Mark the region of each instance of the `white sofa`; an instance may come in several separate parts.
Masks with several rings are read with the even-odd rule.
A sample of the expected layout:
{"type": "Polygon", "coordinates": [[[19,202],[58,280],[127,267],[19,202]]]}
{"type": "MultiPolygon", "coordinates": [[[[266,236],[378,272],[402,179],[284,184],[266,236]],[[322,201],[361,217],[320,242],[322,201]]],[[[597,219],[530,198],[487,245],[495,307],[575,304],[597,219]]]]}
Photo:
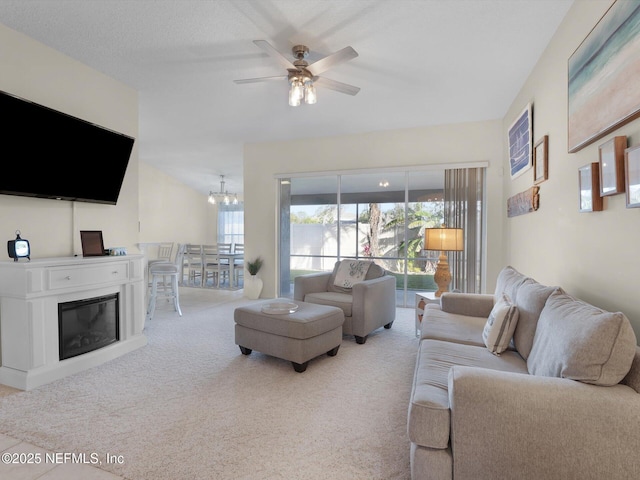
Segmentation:
{"type": "Polygon", "coordinates": [[[561,288],[545,286],[507,266],[499,275],[495,295],[449,293],[442,295],[440,305],[428,305],[424,314],[408,414],[408,433],[411,443],[411,479],[489,479],[502,478],[533,479],[640,479],[640,349],[629,321],[622,313],[607,312],[568,295],[561,288]],[[505,293],[518,313],[515,331],[507,349],[498,355],[490,351],[483,336],[490,316],[496,318],[495,304],[505,293]]]}

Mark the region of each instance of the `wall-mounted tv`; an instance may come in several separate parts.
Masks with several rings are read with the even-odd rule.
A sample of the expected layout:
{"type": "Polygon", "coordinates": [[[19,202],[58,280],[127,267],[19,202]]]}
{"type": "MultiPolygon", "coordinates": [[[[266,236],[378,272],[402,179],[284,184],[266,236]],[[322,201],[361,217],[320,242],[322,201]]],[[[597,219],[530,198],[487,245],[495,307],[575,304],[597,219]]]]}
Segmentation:
{"type": "Polygon", "coordinates": [[[0,194],[15,195],[116,205],[135,139],[13,95],[0,91],[0,179],[0,194]]]}

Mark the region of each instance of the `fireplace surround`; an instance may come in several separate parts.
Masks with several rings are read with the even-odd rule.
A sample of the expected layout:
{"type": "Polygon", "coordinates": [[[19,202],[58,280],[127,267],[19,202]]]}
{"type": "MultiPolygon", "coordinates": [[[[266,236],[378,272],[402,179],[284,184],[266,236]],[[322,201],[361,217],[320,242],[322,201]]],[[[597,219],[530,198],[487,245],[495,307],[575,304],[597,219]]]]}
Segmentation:
{"type": "Polygon", "coordinates": [[[2,362],[0,369],[0,383],[24,390],[28,390],[98,365],[146,345],[147,341],[143,333],[145,317],[145,290],[143,255],[134,254],[125,256],[83,257],[69,257],[42,259],[34,259],[29,262],[0,261],[0,351],[2,362]],[[117,317],[115,338],[100,338],[103,332],[90,332],[87,324],[68,328],[74,331],[75,342],[81,346],[95,341],[101,347],[90,351],[78,351],[61,359],[59,313],[60,305],[77,302],[82,305],[93,299],[118,298],[111,306],[117,317]]]}

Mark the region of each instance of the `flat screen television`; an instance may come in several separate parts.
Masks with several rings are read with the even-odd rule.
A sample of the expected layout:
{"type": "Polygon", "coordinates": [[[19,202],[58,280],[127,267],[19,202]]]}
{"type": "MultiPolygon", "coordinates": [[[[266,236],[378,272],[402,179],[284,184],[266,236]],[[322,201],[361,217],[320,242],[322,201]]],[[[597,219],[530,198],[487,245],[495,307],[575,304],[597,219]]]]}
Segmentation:
{"type": "Polygon", "coordinates": [[[116,205],[135,139],[69,115],[4,92],[0,91],[0,155],[2,172],[0,176],[0,194],[15,195],[116,205]]]}

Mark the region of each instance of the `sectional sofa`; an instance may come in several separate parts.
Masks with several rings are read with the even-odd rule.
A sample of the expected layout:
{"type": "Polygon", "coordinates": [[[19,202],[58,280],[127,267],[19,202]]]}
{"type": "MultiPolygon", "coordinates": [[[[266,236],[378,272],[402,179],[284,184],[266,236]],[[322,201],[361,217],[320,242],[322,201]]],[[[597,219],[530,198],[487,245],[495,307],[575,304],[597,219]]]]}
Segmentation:
{"type": "Polygon", "coordinates": [[[559,287],[545,286],[507,266],[500,272],[495,295],[451,293],[444,294],[439,304],[428,305],[424,313],[408,414],[408,433],[411,443],[411,479],[493,479],[497,478],[540,479],[640,479],[640,348],[629,320],[621,313],[607,312],[569,295],[559,287]]]}

